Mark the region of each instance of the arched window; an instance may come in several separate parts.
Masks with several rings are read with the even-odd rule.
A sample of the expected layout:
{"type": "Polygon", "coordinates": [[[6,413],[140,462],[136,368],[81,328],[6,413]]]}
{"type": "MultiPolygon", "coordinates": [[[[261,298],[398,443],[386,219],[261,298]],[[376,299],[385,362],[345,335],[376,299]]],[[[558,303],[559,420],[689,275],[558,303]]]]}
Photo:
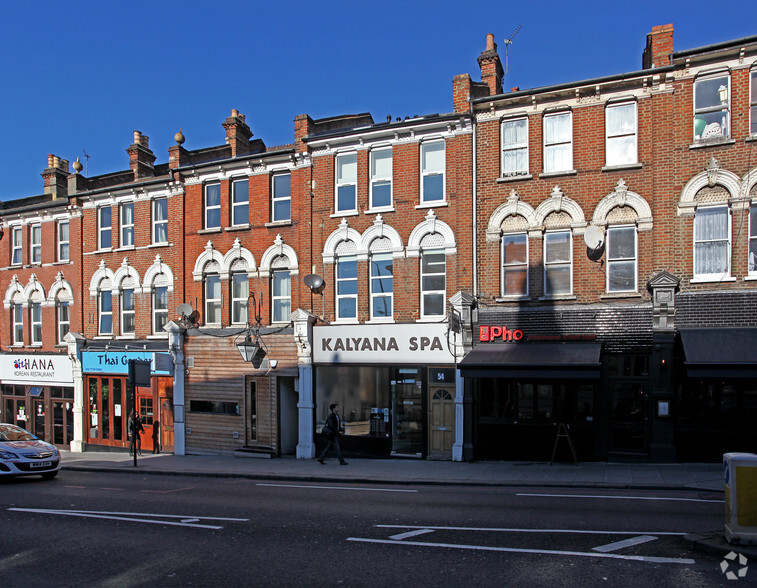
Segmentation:
{"type": "Polygon", "coordinates": [[[166,334],[163,328],[166,324],[168,320],[169,290],[168,286],[169,280],[165,274],[161,273],[154,277],[152,288],[152,330],[153,334],[166,334]]]}
{"type": "Polygon", "coordinates": [[[393,267],[392,242],[388,237],[375,239],[371,242],[369,262],[371,319],[380,320],[392,319],[393,315],[393,267]]]}
{"type": "Polygon", "coordinates": [[[444,250],[444,239],[440,233],[429,233],[421,240],[421,273],[420,277],[421,287],[421,318],[441,317],[445,315],[446,285],[446,256],[444,250]]]}
{"type": "Polygon", "coordinates": [[[107,278],[100,281],[97,292],[98,308],[98,335],[111,335],[113,332],[113,306],[112,283],[110,279],[107,278]]]}
{"type": "Polygon", "coordinates": [[[343,241],[336,247],[336,265],[335,272],[336,294],[336,320],[346,320],[357,319],[358,289],[357,266],[357,258],[354,241],[343,241]]]}

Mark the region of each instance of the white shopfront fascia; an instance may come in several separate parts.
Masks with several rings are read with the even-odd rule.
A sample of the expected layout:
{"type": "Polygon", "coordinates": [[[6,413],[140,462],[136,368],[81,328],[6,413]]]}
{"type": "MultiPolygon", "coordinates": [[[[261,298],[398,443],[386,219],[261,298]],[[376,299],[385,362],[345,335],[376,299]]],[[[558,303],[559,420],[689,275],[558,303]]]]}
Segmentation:
{"type": "Polygon", "coordinates": [[[317,364],[435,364],[443,365],[455,364],[455,358],[451,351],[453,342],[448,340],[448,325],[445,323],[417,324],[339,325],[319,326],[313,327],[313,361],[317,364]]]}
{"type": "Polygon", "coordinates": [[[5,354],[0,356],[0,382],[7,384],[34,385],[41,386],[49,385],[68,386],[73,385],[73,373],[71,359],[66,355],[22,354],[5,354]]]}

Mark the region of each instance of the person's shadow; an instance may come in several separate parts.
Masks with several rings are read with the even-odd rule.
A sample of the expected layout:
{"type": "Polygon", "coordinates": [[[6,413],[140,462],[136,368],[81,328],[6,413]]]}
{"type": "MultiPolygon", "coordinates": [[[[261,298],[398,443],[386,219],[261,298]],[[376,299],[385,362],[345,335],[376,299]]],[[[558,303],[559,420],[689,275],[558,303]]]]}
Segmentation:
{"type": "Polygon", "coordinates": [[[153,424],[152,433],[153,449],[153,453],[160,453],[160,423],[157,419],[153,424]]]}

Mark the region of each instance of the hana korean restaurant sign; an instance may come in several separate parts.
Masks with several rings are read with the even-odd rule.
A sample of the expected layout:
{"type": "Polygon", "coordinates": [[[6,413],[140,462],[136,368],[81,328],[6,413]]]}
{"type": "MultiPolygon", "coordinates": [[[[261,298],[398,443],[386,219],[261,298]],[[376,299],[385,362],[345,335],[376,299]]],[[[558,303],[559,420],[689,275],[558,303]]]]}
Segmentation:
{"type": "Polygon", "coordinates": [[[170,354],[166,353],[138,352],[124,352],[99,351],[95,352],[82,352],[82,368],[84,373],[128,374],[129,359],[151,361],[151,373],[157,375],[171,375],[172,363],[170,354]]]}
{"type": "Polygon", "coordinates": [[[32,384],[46,385],[53,384],[70,384],[74,381],[71,361],[68,355],[5,354],[0,356],[0,380],[5,383],[32,384]]]}
{"type": "Polygon", "coordinates": [[[450,349],[452,341],[447,341],[447,323],[436,323],[428,324],[419,323],[415,324],[355,325],[336,325],[313,327],[313,360],[317,363],[366,363],[370,364],[455,363],[455,359],[450,349]]]}

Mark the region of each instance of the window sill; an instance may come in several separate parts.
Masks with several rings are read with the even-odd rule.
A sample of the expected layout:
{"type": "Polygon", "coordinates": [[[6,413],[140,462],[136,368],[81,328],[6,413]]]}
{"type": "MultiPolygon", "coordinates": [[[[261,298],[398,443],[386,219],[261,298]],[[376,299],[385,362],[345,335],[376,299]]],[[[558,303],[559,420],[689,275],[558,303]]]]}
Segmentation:
{"type": "Polygon", "coordinates": [[[332,325],[355,325],[359,324],[359,322],[356,318],[354,319],[338,319],[331,322],[332,325]]]}
{"type": "Polygon", "coordinates": [[[432,203],[422,203],[415,206],[415,209],[429,209],[441,207],[445,207],[450,206],[446,200],[439,200],[441,201],[436,201],[432,203]]]}
{"type": "Polygon", "coordinates": [[[690,280],[690,284],[707,283],[735,282],[736,278],[731,276],[715,276],[711,277],[695,277],[690,280]]]}
{"type": "Polygon", "coordinates": [[[123,334],[118,336],[117,335],[116,339],[121,340],[136,340],[136,335],[134,334],[123,334]]]}
{"type": "Polygon", "coordinates": [[[24,346],[23,343],[19,344],[20,343],[16,343],[9,345],[10,350],[11,349],[23,349],[24,346]]]}
{"type": "Polygon", "coordinates": [[[131,251],[136,250],[136,246],[134,245],[128,245],[130,246],[125,246],[112,250],[115,252],[127,251],[131,251]]]}
{"type": "Polygon", "coordinates": [[[390,212],[394,212],[396,211],[393,205],[389,206],[372,208],[364,211],[364,214],[376,214],[390,212]]]}
{"type": "Polygon", "coordinates": [[[558,295],[553,295],[543,296],[538,298],[539,301],[563,301],[576,300],[577,296],[574,294],[560,294],[558,295]]]}
{"type": "Polygon", "coordinates": [[[605,166],[600,170],[603,172],[607,172],[628,170],[641,169],[643,168],[643,164],[639,162],[634,163],[624,164],[609,166],[605,166]]]}
{"type": "Polygon", "coordinates": [[[513,295],[511,296],[501,296],[495,298],[495,302],[500,303],[517,302],[530,301],[531,297],[527,295],[513,295]]]}
{"type": "Polygon", "coordinates": [[[546,178],[550,178],[554,177],[563,176],[577,175],[577,170],[571,169],[572,170],[567,170],[548,172],[542,172],[540,175],[540,179],[546,178]]]}
{"type": "Polygon", "coordinates": [[[501,176],[496,179],[496,183],[505,183],[523,180],[529,180],[533,179],[533,175],[529,173],[522,174],[505,176],[501,176]]]}
{"type": "Polygon", "coordinates": [[[639,292],[635,291],[630,291],[628,292],[619,292],[605,293],[600,295],[600,300],[626,299],[639,299],[643,297],[639,292]]]}
{"type": "Polygon", "coordinates": [[[219,227],[215,228],[209,228],[198,230],[197,234],[203,235],[201,234],[210,234],[219,233],[223,230],[219,227]]]}
{"type": "Polygon", "coordinates": [[[239,225],[235,225],[228,227],[227,226],[224,230],[228,232],[241,231],[248,230],[250,229],[250,225],[248,222],[247,224],[239,225]]]}
{"type": "Polygon", "coordinates": [[[698,149],[712,147],[719,147],[734,144],[737,142],[733,139],[729,139],[723,138],[722,139],[702,140],[696,141],[689,146],[689,149],[698,149]]]}
{"type": "Polygon", "coordinates": [[[157,243],[151,244],[147,246],[147,249],[151,249],[164,247],[168,247],[170,245],[169,241],[164,243],[157,243]]]}
{"type": "Polygon", "coordinates": [[[100,334],[92,338],[95,340],[113,340],[115,337],[111,334],[100,334]]]}
{"type": "Polygon", "coordinates": [[[354,210],[352,211],[342,212],[338,212],[330,215],[330,218],[340,218],[345,217],[358,216],[359,214],[358,210],[354,210]]]}
{"type": "Polygon", "coordinates": [[[166,334],[154,334],[148,335],[147,334],[146,339],[150,340],[154,340],[167,339],[168,337],[168,333],[164,333],[166,334]]]}
{"type": "Polygon", "coordinates": [[[57,261],[56,261],[51,265],[70,265],[72,262],[69,260],[61,260],[57,261]]]}
{"type": "Polygon", "coordinates": [[[292,226],[293,224],[292,219],[287,220],[273,221],[265,223],[264,225],[267,229],[268,228],[287,226],[292,226]]]}
{"type": "Polygon", "coordinates": [[[418,323],[446,323],[446,315],[438,315],[437,316],[421,317],[414,322],[418,323]]]}
{"type": "Polygon", "coordinates": [[[29,346],[29,348],[36,349],[42,348],[44,344],[40,343],[31,343],[29,346]]]}
{"type": "Polygon", "coordinates": [[[111,247],[107,248],[99,248],[93,253],[110,253],[114,251],[115,250],[111,247]]]}
{"type": "Polygon", "coordinates": [[[375,318],[369,320],[365,323],[366,325],[377,324],[393,324],[397,322],[392,318],[375,318]]]}
{"type": "Polygon", "coordinates": [[[745,281],[757,281],[757,274],[754,274],[746,276],[742,279],[745,281]]]}
{"type": "Polygon", "coordinates": [[[745,143],[757,141],[757,134],[751,134],[745,138],[745,143]]]}

